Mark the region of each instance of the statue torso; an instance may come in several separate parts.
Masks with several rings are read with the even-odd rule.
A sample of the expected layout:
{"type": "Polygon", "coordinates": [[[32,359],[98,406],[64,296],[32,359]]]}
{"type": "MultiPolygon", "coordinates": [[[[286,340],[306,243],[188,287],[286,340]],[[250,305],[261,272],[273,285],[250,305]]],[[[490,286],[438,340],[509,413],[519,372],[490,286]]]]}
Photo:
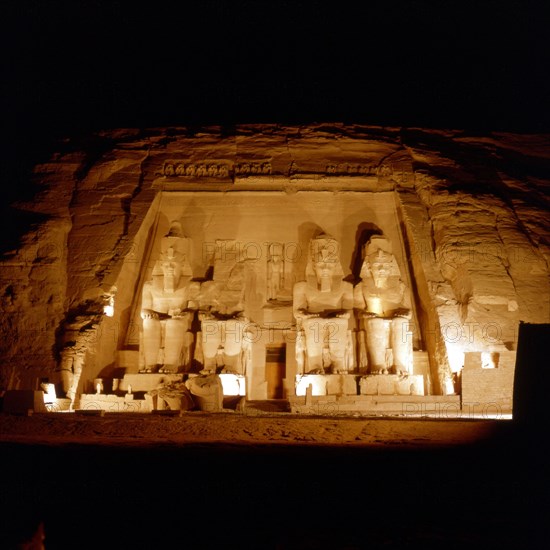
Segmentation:
{"type": "Polygon", "coordinates": [[[393,311],[403,307],[404,291],[404,284],[399,280],[388,281],[385,286],[381,287],[376,286],[373,279],[370,278],[362,281],[360,288],[364,299],[367,305],[367,310],[371,310],[370,306],[373,302],[379,304],[382,308],[384,315],[390,315],[393,311]]]}
{"type": "Polygon", "coordinates": [[[330,291],[326,292],[322,292],[318,287],[311,284],[307,284],[305,290],[308,311],[312,313],[317,313],[326,310],[332,310],[345,309],[343,301],[345,294],[351,292],[351,283],[341,281],[338,285],[334,285],[330,291]]]}
{"type": "Polygon", "coordinates": [[[188,307],[189,293],[189,285],[183,285],[175,289],[174,292],[168,292],[163,289],[154,288],[151,284],[148,289],[152,299],[152,309],[161,313],[168,313],[169,310],[178,308],[183,309],[188,307]]]}

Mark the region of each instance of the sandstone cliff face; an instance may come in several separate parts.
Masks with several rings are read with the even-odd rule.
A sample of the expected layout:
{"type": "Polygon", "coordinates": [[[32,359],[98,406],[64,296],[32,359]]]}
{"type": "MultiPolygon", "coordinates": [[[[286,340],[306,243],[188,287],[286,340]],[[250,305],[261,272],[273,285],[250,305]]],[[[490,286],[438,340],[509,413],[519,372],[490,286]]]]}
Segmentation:
{"type": "Polygon", "coordinates": [[[18,236],[18,246],[5,252],[0,265],[1,339],[0,388],[31,388],[38,377],[65,378],[65,387],[78,382],[78,372],[84,368],[82,379],[96,377],[103,369],[116,367],[118,353],[132,337],[132,302],[148,262],[147,251],[158,214],[159,195],[171,192],[281,191],[285,193],[308,191],[395,193],[408,266],[416,295],[417,329],[432,364],[432,392],[441,393],[450,374],[462,367],[465,351],[500,351],[504,361],[516,348],[518,322],[546,323],[550,321],[550,200],[550,136],[499,134],[473,136],[462,132],[322,124],[300,127],[283,127],[275,125],[239,126],[228,132],[221,128],[173,128],[111,131],[96,135],[85,144],[67,141],[49,162],[36,166],[33,177],[40,190],[33,201],[13,206],[33,215],[32,222],[18,236]],[[103,316],[103,308],[110,295],[121,305],[113,318],[103,316]]]}

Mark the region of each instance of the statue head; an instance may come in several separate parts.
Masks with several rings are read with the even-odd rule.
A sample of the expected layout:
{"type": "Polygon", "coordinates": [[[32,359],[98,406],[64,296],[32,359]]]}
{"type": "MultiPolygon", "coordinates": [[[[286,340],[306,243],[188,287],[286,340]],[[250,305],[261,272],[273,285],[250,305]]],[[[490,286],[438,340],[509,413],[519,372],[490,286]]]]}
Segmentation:
{"type": "Polygon", "coordinates": [[[361,271],[361,278],[364,279],[371,277],[374,281],[376,286],[379,286],[389,279],[395,277],[400,278],[400,272],[399,267],[393,254],[391,244],[388,239],[380,235],[376,235],[371,237],[364,247],[363,252],[364,261],[361,271]]]}
{"type": "Polygon", "coordinates": [[[333,286],[333,279],[341,280],[343,276],[343,270],[340,261],[340,244],[332,237],[326,234],[322,234],[310,240],[309,260],[306,269],[306,274],[308,278],[314,276],[321,287],[321,291],[330,291],[333,286]]]}
{"type": "Polygon", "coordinates": [[[167,251],[163,256],[161,260],[161,266],[164,277],[164,291],[173,292],[179,284],[182,273],[182,258],[178,258],[175,253],[173,248],[169,247],[167,251]]]}
{"type": "Polygon", "coordinates": [[[162,267],[162,262],[159,260],[155,262],[152,272],[152,280],[153,288],[157,290],[163,290],[164,286],[164,273],[162,267]]]}
{"type": "Polygon", "coordinates": [[[165,237],[185,238],[184,237],[182,225],[179,221],[175,220],[176,221],[172,221],[168,232],[165,237]]]}

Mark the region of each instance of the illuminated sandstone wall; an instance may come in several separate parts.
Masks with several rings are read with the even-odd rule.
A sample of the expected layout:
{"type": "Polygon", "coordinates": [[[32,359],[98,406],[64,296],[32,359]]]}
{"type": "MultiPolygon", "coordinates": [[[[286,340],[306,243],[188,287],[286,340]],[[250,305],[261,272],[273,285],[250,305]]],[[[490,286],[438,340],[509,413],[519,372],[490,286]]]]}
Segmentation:
{"type": "MultiPolygon", "coordinates": [[[[50,161],[35,168],[35,181],[40,191],[32,202],[16,206],[34,213],[36,223],[20,235],[20,245],[4,255],[1,266],[0,388],[33,387],[37,376],[60,380],[79,360],[85,366],[80,385],[117,366],[121,351],[135,340],[135,298],[150,268],[159,231],[172,215],[190,219],[195,246],[202,247],[208,239],[237,237],[250,242],[252,218],[245,201],[256,193],[275,194],[271,225],[263,218],[260,235],[262,242],[277,221],[281,237],[300,240],[299,224],[313,223],[343,239],[345,273],[351,273],[360,224],[373,224],[392,234],[402,267],[409,272],[416,292],[417,338],[428,351],[432,364],[432,392],[441,393],[450,371],[460,369],[464,352],[499,351],[503,353],[515,351],[518,322],[549,322],[549,225],[550,148],[547,137],[500,134],[472,136],[456,131],[409,130],[328,124],[304,127],[240,126],[228,133],[214,127],[194,131],[184,128],[108,131],[84,143],[65,143],[50,161]],[[108,318],[101,313],[108,296],[115,295],[115,316],[108,318]],[[396,227],[380,218],[383,208],[394,209],[396,227]],[[235,212],[241,212],[250,227],[236,227],[235,212]],[[311,214],[296,217],[296,205],[311,214]],[[206,237],[198,245],[202,226],[206,237]]],[[[194,270],[203,271],[202,250],[195,251],[194,270]]]]}

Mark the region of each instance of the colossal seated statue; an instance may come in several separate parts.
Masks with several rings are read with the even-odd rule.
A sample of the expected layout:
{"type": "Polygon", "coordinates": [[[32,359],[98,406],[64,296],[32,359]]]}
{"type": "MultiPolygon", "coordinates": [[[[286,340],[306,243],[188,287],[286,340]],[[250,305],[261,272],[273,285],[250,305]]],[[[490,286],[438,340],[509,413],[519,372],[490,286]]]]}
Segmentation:
{"type": "Polygon", "coordinates": [[[306,268],[306,281],[295,283],[293,291],[293,311],[296,322],[297,335],[296,356],[299,370],[306,373],[325,373],[325,369],[330,369],[332,373],[345,373],[352,369],[353,361],[353,351],[350,346],[351,338],[348,328],[350,314],[353,309],[353,288],[351,283],[343,281],[343,271],[340,261],[340,247],[338,242],[329,235],[323,234],[310,240],[308,260],[306,268]]]}
{"type": "MultiPolygon", "coordinates": [[[[402,280],[400,270],[392,251],[391,244],[386,238],[380,235],[374,235],[363,247],[363,262],[361,270],[361,282],[354,287],[354,307],[359,318],[359,326],[364,329],[364,333],[360,333],[360,339],[366,334],[366,351],[360,352],[359,365],[363,369],[367,367],[370,373],[411,373],[412,353],[412,340],[409,333],[409,320],[411,316],[411,302],[409,290],[402,280]]],[[[365,346],[359,346],[364,350],[365,346]]]]}
{"type": "Polygon", "coordinates": [[[202,374],[209,374],[219,372],[245,374],[248,361],[250,344],[245,330],[248,323],[245,313],[245,283],[246,267],[244,262],[238,260],[236,243],[232,240],[216,240],[213,280],[202,283],[199,300],[199,318],[201,322],[201,332],[202,356],[197,359],[203,364],[202,374]]]}
{"type": "Polygon", "coordinates": [[[191,364],[191,350],[193,338],[190,329],[194,311],[197,307],[196,300],[199,287],[198,283],[191,282],[192,274],[188,259],[188,241],[181,232],[181,225],[176,222],[171,225],[169,233],[162,239],[160,259],[155,263],[152,273],[152,280],[145,283],[142,290],[141,316],[143,320],[143,328],[141,341],[143,368],[146,372],[175,372],[186,370],[191,364]]]}

